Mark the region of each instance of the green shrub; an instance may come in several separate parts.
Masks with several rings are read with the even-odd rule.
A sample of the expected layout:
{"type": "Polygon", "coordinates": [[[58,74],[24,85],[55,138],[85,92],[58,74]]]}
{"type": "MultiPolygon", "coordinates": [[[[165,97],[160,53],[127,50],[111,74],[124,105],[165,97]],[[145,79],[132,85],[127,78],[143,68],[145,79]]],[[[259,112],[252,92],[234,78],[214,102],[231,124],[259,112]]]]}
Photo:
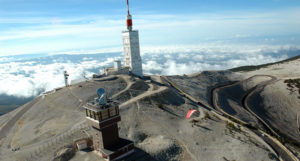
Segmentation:
{"type": "Polygon", "coordinates": [[[192,118],[191,123],[195,124],[199,122],[199,120],[193,119],[192,118]]]}
{"type": "Polygon", "coordinates": [[[235,127],[233,123],[229,122],[227,122],[226,125],[227,128],[230,129],[234,129],[235,127]]]}
{"type": "Polygon", "coordinates": [[[242,131],[233,124],[234,123],[228,122],[227,121],[226,126],[230,131],[231,133],[233,129],[235,131],[237,132],[241,132],[242,131]]]}
{"type": "Polygon", "coordinates": [[[160,110],[161,109],[163,108],[163,104],[162,103],[158,103],[157,106],[160,110]]]}
{"type": "Polygon", "coordinates": [[[272,153],[268,153],[268,155],[269,159],[273,160],[274,158],[273,154],[272,153]]]}
{"type": "Polygon", "coordinates": [[[211,119],[210,115],[206,112],[204,114],[204,119],[211,119]]]}

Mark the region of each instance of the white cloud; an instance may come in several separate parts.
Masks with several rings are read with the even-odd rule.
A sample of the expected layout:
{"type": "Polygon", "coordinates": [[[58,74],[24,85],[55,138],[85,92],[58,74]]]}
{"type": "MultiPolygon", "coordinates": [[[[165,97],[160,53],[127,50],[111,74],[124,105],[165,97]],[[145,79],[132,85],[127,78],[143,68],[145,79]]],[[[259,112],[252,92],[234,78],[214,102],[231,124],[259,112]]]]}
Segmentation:
{"type": "Polygon", "coordinates": [[[146,60],[143,65],[144,72],[150,74],[175,75],[189,74],[205,70],[223,70],[246,65],[255,65],[268,63],[277,61],[285,59],[291,56],[296,56],[292,54],[289,56],[289,52],[293,53],[293,51],[299,51],[300,55],[300,46],[294,46],[286,45],[282,46],[252,45],[229,44],[225,45],[219,45],[213,44],[205,46],[204,48],[203,44],[198,46],[170,46],[147,48],[143,50],[143,56],[146,60]]]}
{"type": "Polygon", "coordinates": [[[113,58],[109,58],[102,62],[92,60],[84,61],[80,63],[76,63],[68,62],[64,63],[42,64],[38,64],[35,62],[12,62],[8,63],[0,64],[0,72],[1,76],[0,80],[0,84],[2,84],[0,88],[0,94],[14,95],[20,97],[27,97],[34,96],[45,90],[48,91],[53,89],[64,85],[63,71],[67,70],[70,75],[69,79],[72,80],[82,78],[84,75],[88,77],[92,76],[93,73],[88,71],[88,69],[98,68],[102,66],[106,66],[114,60],[113,58]]]}
{"type": "MultiPolygon", "coordinates": [[[[283,46],[251,45],[229,44],[203,44],[199,45],[165,46],[150,46],[142,48],[143,68],[145,74],[176,75],[189,74],[205,70],[222,70],[245,65],[255,65],[278,61],[289,57],[296,51],[300,51],[300,46],[285,45],[283,46]]],[[[36,95],[40,92],[44,90],[48,91],[64,85],[63,72],[66,69],[70,75],[69,79],[73,80],[81,78],[85,75],[90,77],[94,72],[98,72],[101,67],[111,65],[114,59],[122,60],[122,53],[106,53],[95,54],[96,52],[92,50],[87,53],[93,53],[96,55],[79,55],[80,51],[76,51],[64,52],[70,54],[75,53],[75,55],[51,55],[45,58],[13,61],[9,62],[4,61],[0,63],[0,90],[0,94],[4,94],[27,97],[36,95]]],[[[7,60],[4,56],[3,60],[7,60]]]]}
{"type": "Polygon", "coordinates": [[[193,66],[192,68],[191,63],[183,64],[179,64],[177,63],[173,60],[168,60],[164,65],[165,67],[162,72],[162,74],[167,75],[177,75],[188,74],[195,72],[193,69],[193,66]]]}
{"type": "Polygon", "coordinates": [[[149,71],[153,70],[162,71],[163,69],[162,65],[157,63],[157,62],[150,60],[151,61],[147,61],[144,65],[143,63],[143,67],[146,73],[149,72],[147,73],[152,73],[149,71]]]}

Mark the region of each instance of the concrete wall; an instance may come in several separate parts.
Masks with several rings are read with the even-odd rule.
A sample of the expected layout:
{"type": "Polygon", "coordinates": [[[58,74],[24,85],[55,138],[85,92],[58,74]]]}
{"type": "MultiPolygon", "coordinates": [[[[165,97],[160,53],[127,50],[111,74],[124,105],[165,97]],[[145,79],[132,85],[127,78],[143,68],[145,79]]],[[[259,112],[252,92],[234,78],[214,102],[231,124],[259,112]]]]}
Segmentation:
{"type": "Polygon", "coordinates": [[[101,73],[101,74],[106,75],[112,75],[125,74],[129,74],[129,67],[124,67],[119,70],[118,71],[113,68],[105,68],[101,73]]]}

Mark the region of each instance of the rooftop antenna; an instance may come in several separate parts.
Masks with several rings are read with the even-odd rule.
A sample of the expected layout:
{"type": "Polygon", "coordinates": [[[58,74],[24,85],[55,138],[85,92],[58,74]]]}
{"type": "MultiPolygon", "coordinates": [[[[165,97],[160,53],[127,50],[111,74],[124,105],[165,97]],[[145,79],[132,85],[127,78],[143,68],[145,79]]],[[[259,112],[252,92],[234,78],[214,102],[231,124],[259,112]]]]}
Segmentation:
{"type": "Polygon", "coordinates": [[[128,15],[130,15],[129,4],[129,0],[127,0],[127,3],[128,15]]]}
{"type": "Polygon", "coordinates": [[[127,24],[127,29],[130,31],[132,31],[132,16],[130,15],[129,4],[129,0],[127,0],[127,7],[128,13],[126,22],[127,24]]]}

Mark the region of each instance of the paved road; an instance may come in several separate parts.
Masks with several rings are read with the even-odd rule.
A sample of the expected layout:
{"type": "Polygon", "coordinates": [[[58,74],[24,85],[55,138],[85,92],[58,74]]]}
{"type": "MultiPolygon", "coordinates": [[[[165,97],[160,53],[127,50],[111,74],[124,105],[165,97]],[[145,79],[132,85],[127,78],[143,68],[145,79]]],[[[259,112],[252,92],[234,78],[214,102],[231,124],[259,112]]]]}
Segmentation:
{"type": "MultiPolygon", "coordinates": [[[[249,112],[260,120],[273,134],[279,136],[266,122],[253,112],[250,109],[247,105],[248,98],[254,93],[260,89],[265,87],[268,84],[273,82],[277,80],[277,78],[269,75],[255,75],[245,80],[235,83],[217,87],[212,90],[212,103],[215,108],[216,109],[223,109],[220,107],[215,107],[219,105],[215,103],[217,101],[216,96],[214,91],[217,91],[218,89],[232,87],[230,86],[236,85],[257,76],[266,76],[271,78],[271,80],[267,81],[256,86],[251,89],[247,92],[243,98],[242,103],[245,109],[247,109],[249,112]]],[[[298,161],[298,159],[283,145],[277,140],[271,136],[262,131],[258,130],[259,131],[253,131],[258,134],[257,135],[262,137],[276,152],[284,161],[298,161]]],[[[236,118],[237,120],[239,119],[227,113],[227,115],[231,116],[232,118],[236,118]]],[[[225,111],[221,110],[222,114],[223,113],[225,111]]]]}
{"type": "Polygon", "coordinates": [[[6,136],[11,129],[15,124],[23,115],[25,113],[41,98],[39,97],[37,98],[36,98],[32,101],[26,104],[25,107],[24,106],[22,110],[21,110],[13,117],[4,125],[2,129],[0,129],[0,140],[5,137],[6,137],[6,136]]]}
{"type": "MultiPolygon", "coordinates": [[[[227,83],[214,87],[211,91],[211,98],[210,102],[211,106],[209,106],[209,109],[213,112],[218,112],[215,114],[222,116],[228,116],[225,119],[231,120],[229,121],[235,120],[236,123],[247,125],[248,124],[244,122],[240,122],[240,119],[230,115],[231,114],[228,114],[222,110],[218,110],[221,109],[222,109],[217,102],[216,95],[216,91],[220,88],[228,87],[238,84],[236,83],[241,83],[242,81],[240,82],[231,82],[227,83]],[[221,111],[221,115],[220,113],[221,111]],[[228,119],[229,118],[231,119],[228,119]]],[[[283,155],[279,155],[284,158],[289,158],[284,160],[286,161],[298,161],[291,158],[288,153],[285,153],[285,150],[277,144],[270,138],[266,136],[268,135],[262,135],[264,134],[263,133],[257,130],[253,131],[254,132],[259,136],[261,137],[272,147],[277,154],[282,154],[283,152],[283,155]],[[262,136],[266,137],[264,139],[262,136]],[[280,150],[275,150],[278,149],[280,150]]],[[[196,100],[197,102],[197,99],[196,99],[191,96],[187,94],[183,91],[176,85],[167,79],[166,78],[164,79],[168,82],[181,93],[186,97],[190,99],[190,97],[192,101],[196,100]],[[188,95],[189,97],[186,96],[188,95]]],[[[255,76],[248,78],[249,79],[254,77],[255,76]]],[[[202,102],[198,102],[196,103],[200,103],[202,102]]]]}
{"type": "Polygon", "coordinates": [[[262,139],[272,147],[281,158],[285,161],[297,161],[297,160],[292,158],[290,155],[290,154],[287,153],[285,149],[282,149],[284,148],[279,145],[281,144],[278,144],[268,136],[266,135],[260,135],[262,139]]]}
{"type": "MultiPolygon", "coordinates": [[[[265,75],[271,77],[271,80],[265,82],[260,84],[254,88],[248,91],[244,98],[243,99],[243,106],[253,115],[258,119],[270,130],[272,134],[278,137],[280,137],[280,135],[276,132],[274,131],[272,127],[268,124],[261,118],[249,108],[248,103],[249,98],[254,94],[265,87],[265,86],[278,80],[276,77],[268,75],[265,75]]],[[[267,143],[276,149],[276,152],[286,161],[297,161],[298,159],[282,144],[276,139],[274,137],[270,136],[266,137],[267,134],[265,133],[264,137],[262,137],[267,143]]],[[[298,118],[299,114],[298,113],[297,120],[298,118]]],[[[297,121],[298,121],[297,124],[299,123],[298,119],[297,121]]],[[[299,131],[299,128],[298,129],[299,131]]]]}
{"type": "Polygon", "coordinates": [[[265,122],[265,121],[249,108],[248,103],[248,101],[253,94],[258,91],[265,87],[267,85],[276,81],[277,81],[277,78],[273,76],[267,75],[263,75],[271,78],[271,80],[264,82],[256,86],[248,91],[247,92],[244,97],[242,101],[242,103],[245,109],[248,111],[259,120],[263,123],[266,128],[267,126],[267,129],[271,131],[272,134],[278,137],[280,137],[273,129],[270,125],[265,122]]]}
{"type": "Polygon", "coordinates": [[[121,78],[125,81],[127,85],[126,88],[119,92],[113,95],[112,98],[116,98],[117,97],[128,90],[133,84],[133,82],[129,80],[129,77],[125,76],[120,76],[120,78],[121,78]]]}
{"type": "Polygon", "coordinates": [[[156,90],[152,91],[147,91],[137,96],[132,98],[125,102],[119,105],[120,109],[121,108],[127,105],[135,102],[146,97],[153,95],[157,93],[159,93],[165,90],[167,90],[167,87],[160,87],[156,90]]]}
{"type": "Polygon", "coordinates": [[[224,115],[230,118],[231,119],[233,119],[244,125],[248,125],[249,124],[244,121],[240,119],[229,114],[223,110],[220,106],[218,102],[218,94],[217,94],[220,89],[230,87],[235,85],[240,82],[230,82],[228,83],[214,87],[211,91],[211,97],[210,102],[214,109],[216,109],[216,110],[221,112],[224,115]]]}
{"type": "MultiPolygon", "coordinates": [[[[248,91],[244,96],[244,98],[247,98],[247,96],[257,89],[263,87],[269,83],[276,81],[276,77],[271,76],[267,75],[255,75],[245,80],[237,82],[231,82],[216,86],[211,91],[211,97],[210,102],[211,106],[205,106],[207,107],[212,111],[222,116],[226,116],[232,120],[242,125],[247,125],[249,124],[245,122],[236,117],[231,115],[220,109],[222,109],[217,102],[216,92],[220,89],[230,87],[236,85],[253,78],[253,77],[262,76],[266,76],[271,78],[272,79],[263,83],[259,86],[257,86],[248,91]],[[221,114],[219,112],[220,110],[221,114]]],[[[253,130],[257,135],[262,137],[265,141],[265,142],[269,144],[284,161],[298,161],[298,159],[283,145],[277,140],[271,136],[264,132],[259,130],[253,130]]],[[[173,83],[166,78],[164,79],[168,82],[181,93],[186,97],[191,100],[196,102],[201,105],[201,102],[186,93],[173,83]]]]}

